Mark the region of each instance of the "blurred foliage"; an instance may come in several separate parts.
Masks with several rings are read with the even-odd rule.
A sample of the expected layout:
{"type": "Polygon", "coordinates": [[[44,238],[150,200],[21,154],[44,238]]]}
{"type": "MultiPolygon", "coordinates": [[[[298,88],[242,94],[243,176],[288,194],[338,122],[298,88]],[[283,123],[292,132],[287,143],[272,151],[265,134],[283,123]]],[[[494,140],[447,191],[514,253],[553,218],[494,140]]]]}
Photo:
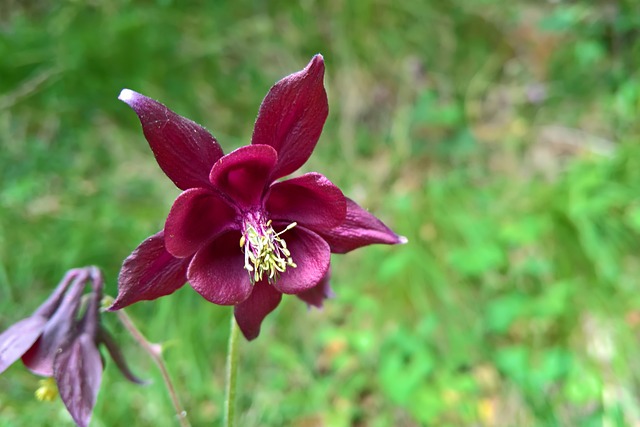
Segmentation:
{"type": "MultiPolygon", "coordinates": [[[[115,98],[124,86],[145,93],[211,129],[227,152],[249,141],[259,102],[276,79],[303,67],[315,52],[324,53],[331,114],[320,142],[305,170],[319,170],[410,240],[404,247],[371,247],[334,260],[333,285],[337,295],[322,311],[310,311],[290,297],[266,321],[259,340],[241,345],[240,426],[461,426],[638,425],[640,368],[633,362],[640,348],[640,294],[636,291],[640,268],[640,123],[637,119],[640,102],[640,5],[635,1],[423,1],[355,0],[238,2],[101,0],[56,2],[4,0],[0,8],[0,330],[33,311],[68,268],[95,263],[105,270],[111,295],[121,260],[145,237],[159,229],[177,191],[156,166],[133,113],[115,98]]],[[[208,304],[187,286],[172,296],[128,308],[150,339],[165,343],[166,357],[194,426],[220,422],[229,309],[208,304]]],[[[92,425],[175,426],[169,401],[155,368],[108,314],[106,324],[124,346],[138,374],[155,380],[149,388],[132,387],[108,364],[92,425]]],[[[32,398],[38,380],[17,364],[0,377],[0,426],[72,425],[60,401],[45,405],[32,398]]]]}

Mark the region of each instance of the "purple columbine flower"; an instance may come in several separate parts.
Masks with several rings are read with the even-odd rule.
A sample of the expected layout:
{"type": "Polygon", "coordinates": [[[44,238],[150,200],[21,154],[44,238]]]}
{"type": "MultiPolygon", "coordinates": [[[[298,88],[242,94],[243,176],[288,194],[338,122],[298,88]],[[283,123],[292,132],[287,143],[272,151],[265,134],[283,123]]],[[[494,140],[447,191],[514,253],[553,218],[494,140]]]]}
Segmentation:
{"type": "Polygon", "coordinates": [[[87,267],[68,271],[54,292],[31,316],[16,323],[0,335],[0,373],[4,372],[7,368],[20,358],[28,369],[38,375],[55,379],[61,398],[75,422],[79,426],[88,426],[101,382],[103,363],[101,355],[98,349],[99,344],[104,343],[119,368],[128,379],[136,383],[143,383],[130,372],[126,365],[121,353],[108,333],[100,325],[99,318],[103,284],[102,273],[95,267],[87,267]],[[87,298],[86,308],[79,317],[82,299],[87,298]],[[83,295],[87,282],[91,284],[91,293],[83,295]]]}
{"type": "Polygon", "coordinates": [[[162,170],[183,192],[174,202],[162,231],[148,238],[125,260],[120,274],[118,297],[110,309],[115,310],[141,300],[150,300],[172,293],[187,282],[207,300],[220,305],[235,305],[235,318],[246,339],[258,337],[262,319],[279,304],[283,294],[295,294],[310,305],[321,307],[324,299],[331,295],[328,278],[331,253],[343,253],[374,243],[393,244],[404,243],[406,239],[397,235],[374,216],[349,199],[323,175],[313,172],[283,181],[278,180],[299,169],[309,158],[319,138],[328,113],[328,103],[323,83],[324,63],[321,55],[316,55],[304,69],[281,80],[272,87],[260,107],[250,144],[225,155],[214,137],[201,126],[176,114],[160,103],[127,89],[118,96],[138,114],[146,138],[162,170]]]}

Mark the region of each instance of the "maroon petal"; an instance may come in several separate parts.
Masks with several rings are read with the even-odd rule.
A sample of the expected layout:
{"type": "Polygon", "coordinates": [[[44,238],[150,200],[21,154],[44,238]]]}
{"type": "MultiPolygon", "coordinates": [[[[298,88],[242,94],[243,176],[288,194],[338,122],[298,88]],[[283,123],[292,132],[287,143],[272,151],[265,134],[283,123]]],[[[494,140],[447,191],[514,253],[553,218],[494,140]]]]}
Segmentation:
{"type": "Polygon", "coordinates": [[[101,381],[103,367],[101,357],[92,336],[86,333],[81,333],[56,357],[54,365],[54,376],[62,399],[72,417],[78,426],[83,427],[88,426],[96,400],[101,381]]]}
{"type": "Polygon", "coordinates": [[[273,285],[280,291],[287,294],[297,294],[307,290],[317,285],[327,272],[330,264],[330,250],[329,246],[320,236],[313,232],[302,227],[296,227],[281,235],[286,242],[292,258],[297,267],[288,267],[280,276],[273,285]]]}
{"type": "Polygon", "coordinates": [[[39,316],[32,316],[18,322],[5,331],[0,336],[0,373],[4,372],[7,368],[26,353],[38,339],[44,330],[47,318],[39,316]]]}
{"type": "Polygon", "coordinates": [[[193,188],[183,192],[175,201],[167,218],[164,231],[166,248],[168,252],[177,257],[184,258],[192,255],[200,248],[224,231],[234,226],[234,220],[237,215],[235,208],[231,207],[220,195],[208,189],[200,188],[193,188]]]}
{"type": "Polygon", "coordinates": [[[325,230],[330,229],[342,223],[346,215],[346,199],[340,189],[321,174],[313,172],[291,179],[273,184],[267,197],[266,207],[272,220],[284,220],[297,223],[314,230],[325,230]]]}
{"type": "Polygon", "coordinates": [[[372,244],[402,244],[408,242],[405,237],[397,235],[391,230],[381,221],[373,215],[362,208],[355,202],[347,198],[347,210],[346,219],[343,224],[328,231],[321,231],[320,234],[330,245],[332,253],[346,253],[355,249],[372,244]]]}
{"type": "Polygon", "coordinates": [[[244,207],[258,205],[267,185],[270,174],[277,160],[277,153],[273,148],[265,145],[249,145],[240,148],[223,157],[213,166],[210,176],[210,182],[222,192],[231,197],[235,202],[244,207]]]}
{"type": "Polygon", "coordinates": [[[249,274],[244,268],[244,256],[239,245],[241,235],[240,232],[230,232],[221,236],[208,245],[197,252],[189,266],[187,275],[190,285],[207,300],[213,303],[221,305],[237,305],[248,298],[252,290],[249,274]]]}
{"type": "Polygon", "coordinates": [[[152,150],[159,165],[165,173],[180,189],[185,190],[189,188],[208,186],[208,177],[212,166],[223,155],[223,151],[215,139],[206,129],[194,122],[175,113],[162,104],[154,100],[128,89],[123,89],[118,98],[128,104],[138,115],[142,125],[144,134],[152,150]]]}
{"type": "Polygon", "coordinates": [[[40,337],[26,353],[22,356],[22,360],[26,367],[33,372],[38,375],[49,377],[53,375],[54,371],[54,360],[64,346],[69,342],[76,324],[76,318],[87,278],[86,274],[75,278],[64,298],[56,311],[46,324],[40,337]]]}
{"type": "Polygon", "coordinates": [[[324,69],[323,57],[317,54],[303,70],[285,77],[273,86],[264,99],[260,107],[252,138],[252,144],[263,144],[272,146],[278,152],[278,163],[271,178],[276,179],[294,172],[307,161],[316,145],[328,114],[328,105],[326,93],[323,85],[324,69]]]}
{"type": "Polygon", "coordinates": [[[265,317],[275,309],[279,304],[282,298],[282,294],[266,281],[260,281],[255,284],[252,292],[249,298],[243,302],[235,306],[234,312],[236,320],[240,329],[247,340],[253,340],[259,335],[261,324],[265,317]]]}
{"type": "Polygon", "coordinates": [[[172,293],[184,285],[186,281],[186,271],[190,259],[180,259],[173,256],[165,249],[164,240],[164,232],[161,231],[142,242],[124,262],[118,278],[118,296],[109,309],[111,311],[117,310],[142,300],[152,300],[172,293]]]}
{"type": "Polygon", "coordinates": [[[330,269],[317,285],[307,290],[297,294],[296,296],[309,305],[307,306],[313,306],[317,308],[322,308],[324,300],[329,298],[333,298],[335,294],[334,293],[330,286],[330,269]]]}

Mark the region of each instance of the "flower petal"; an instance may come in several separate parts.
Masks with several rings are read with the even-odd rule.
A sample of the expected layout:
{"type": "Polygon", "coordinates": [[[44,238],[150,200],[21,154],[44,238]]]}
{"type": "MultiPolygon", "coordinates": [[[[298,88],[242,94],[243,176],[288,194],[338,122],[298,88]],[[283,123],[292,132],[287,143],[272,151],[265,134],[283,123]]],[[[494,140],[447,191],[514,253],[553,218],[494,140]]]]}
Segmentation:
{"type": "Polygon", "coordinates": [[[209,189],[199,188],[193,188],[183,192],[175,201],[166,220],[164,232],[165,238],[165,246],[168,252],[177,257],[182,258],[193,255],[196,251],[224,231],[234,226],[234,222],[237,215],[235,208],[231,207],[219,194],[209,189]]]}
{"type": "Polygon", "coordinates": [[[100,387],[103,368],[101,356],[94,341],[94,337],[86,333],[80,333],[56,358],[54,364],[54,374],[61,398],[77,425],[81,427],[88,426],[100,387]]]}
{"type": "Polygon", "coordinates": [[[114,311],[125,307],[141,300],[152,300],[174,292],[186,283],[186,272],[190,259],[175,258],[165,249],[164,232],[161,231],[142,242],[124,262],[118,278],[118,296],[109,310],[114,311]]]}
{"type": "Polygon", "coordinates": [[[0,374],[28,351],[38,339],[44,330],[45,326],[49,319],[55,312],[62,302],[70,284],[81,275],[86,275],[86,272],[81,269],[73,269],[67,272],[54,291],[43,304],[41,304],[31,316],[18,322],[10,327],[0,335],[0,374]]]}
{"type": "Polygon", "coordinates": [[[210,182],[222,192],[228,195],[241,207],[254,206],[258,205],[266,187],[272,170],[277,160],[277,153],[273,148],[265,145],[251,145],[241,147],[223,157],[213,166],[210,176],[210,182]]]}
{"type": "Polygon", "coordinates": [[[249,274],[244,268],[244,256],[239,245],[241,235],[239,231],[234,231],[224,234],[197,252],[189,266],[187,274],[190,285],[207,300],[213,303],[221,305],[236,305],[247,299],[251,293],[252,289],[249,274]]]}
{"type": "Polygon", "coordinates": [[[123,354],[115,340],[107,330],[101,327],[99,328],[98,335],[98,342],[105,345],[106,348],[117,367],[127,380],[138,385],[147,385],[151,384],[151,380],[143,380],[134,375],[129,367],[123,354]]]}
{"type": "Polygon", "coordinates": [[[216,140],[206,129],[194,122],[175,113],[162,104],[154,100],[128,89],[123,89],[118,98],[128,104],[137,114],[141,122],[144,134],[151,148],[160,167],[165,173],[180,189],[185,190],[189,188],[208,186],[208,177],[212,166],[224,153],[216,140]]]}
{"type": "Polygon", "coordinates": [[[317,308],[322,308],[324,299],[333,298],[335,295],[330,285],[330,269],[317,285],[305,291],[298,293],[296,296],[303,301],[306,302],[309,307],[313,306],[317,308]]]}
{"type": "Polygon", "coordinates": [[[294,178],[273,184],[267,197],[266,207],[274,221],[279,220],[294,221],[303,226],[315,230],[327,230],[337,226],[345,220],[346,212],[346,199],[341,190],[321,174],[313,172],[294,178]]]}
{"type": "Polygon", "coordinates": [[[343,224],[328,231],[321,231],[320,234],[330,245],[332,253],[338,253],[343,254],[358,248],[372,244],[403,244],[407,242],[406,238],[396,234],[381,221],[373,215],[362,208],[355,202],[347,198],[347,210],[346,219],[343,224]]]}
{"type": "Polygon", "coordinates": [[[32,316],[18,322],[10,327],[0,335],[0,373],[4,372],[7,368],[20,358],[28,351],[41,335],[48,319],[41,316],[32,316]]]}
{"type": "Polygon", "coordinates": [[[313,287],[318,284],[328,271],[330,262],[330,250],[329,246],[320,236],[313,232],[302,227],[296,227],[281,235],[286,242],[292,258],[297,267],[287,267],[286,271],[275,281],[274,286],[280,291],[287,294],[297,294],[313,287]]]}
{"type": "Polygon", "coordinates": [[[87,277],[86,275],[80,275],[75,278],[68,291],[56,311],[46,324],[40,337],[26,353],[22,356],[22,360],[26,367],[33,372],[38,375],[49,377],[53,375],[54,371],[54,360],[64,346],[68,344],[77,323],[76,318],[84,290],[87,277]]]}
{"type": "Polygon", "coordinates": [[[41,316],[46,318],[50,318],[55,313],[70,285],[77,277],[82,275],[87,276],[87,269],[77,268],[79,269],[72,269],[67,272],[54,291],[40,307],[34,312],[33,316],[41,316]]]}
{"type": "Polygon", "coordinates": [[[282,294],[266,281],[263,280],[255,284],[249,298],[243,302],[235,306],[234,312],[236,320],[240,329],[247,340],[253,340],[259,335],[261,324],[265,317],[275,309],[279,304],[282,298],[282,294]]]}
{"type": "Polygon", "coordinates": [[[272,179],[276,179],[292,173],[305,163],[310,156],[319,138],[328,113],[328,103],[323,83],[324,71],[324,64],[322,55],[317,54],[304,69],[288,76],[276,83],[270,90],[262,102],[256,121],[252,138],[252,144],[264,144],[272,146],[278,152],[278,164],[273,172],[272,179]]]}

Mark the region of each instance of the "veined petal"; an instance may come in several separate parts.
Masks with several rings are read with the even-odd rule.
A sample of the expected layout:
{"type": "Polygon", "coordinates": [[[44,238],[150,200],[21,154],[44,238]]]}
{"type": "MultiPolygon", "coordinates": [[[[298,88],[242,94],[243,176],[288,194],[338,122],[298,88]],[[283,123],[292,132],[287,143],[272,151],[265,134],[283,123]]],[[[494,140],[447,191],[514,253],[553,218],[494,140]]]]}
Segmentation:
{"type": "Polygon", "coordinates": [[[320,234],[330,245],[332,253],[338,253],[343,254],[358,248],[372,244],[402,244],[407,242],[406,238],[396,234],[381,221],[373,215],[362,208],[355,202],[347,198],[347,210],[346,219],[344,223],[328,231],[321,231],[320,234]]]}
{"type": "Polygon", "coordinates": [[[164,232],[165,240],[165,246],[168,252],[177,257],[182,258],[190,256],[207,243],[224,231],[234,227],[237,214],[235,208],[229,205],[227,201],[218,194],[210,189],[200,188],[193,188],[183,192],[175,201],[166,220],[164,232]]]}
{"type": "Polygon", "coordinates": [[[279,304],[282,298],[282,294],[265,280],[256,283],[253,287],[251,294],[247,300],[235,306],[234,311],[235,318],[241,331],[247,340],[253,340],[259,335],[261,324],[265,317],[275,309],[279,304]]]}
{"type": "Polygon", "coordinates": [[[55,312],[63,299],[65,294],[67,291],[69,286],[78,276],[88,274],[84,269],[72,269],[67,272],[54,291],[40,307],[34,312],[33,316],[41,316],[47,318],[51,317],[55,312]]]}
{"type": "Polygon", "coordinates": [[[10,327],[0,335],[0,373],[7,369],[13,363],[20,358],[29,350],[42,334],[49,319],[55,312],[62,302],[71,282],[79,276],[85,274],[81,269],[74,269],[67,272],[54,291],[43,304],[41,304],[31,316],[18,322],[10,327]]]}
{"type": "Polygon", "coordinates": [[[233,231],[224,234],[197,252],[189,266],[187,274],[190,285],[207,300],[213,303],[221,305],[236,305],[246,300],[251,293],[253,287],[250,281],[249,274],[244,268],[244,257],[239,244],[241,235],[239,231],[233,231]]]}
{"type": "Polygon", "coordinates": [[[24,319],[18,322],[10,327],[0,335],[0,373],[4,372],[7,368],[20,358],[28,351],[41,335],[44,329],[48,319],[41,316],[34,315],[34,316],[24,319]]]}
{"type": "Polygon", "coordinates": [[[328,230],[344,222],[346,214],[346,199],[341,190],[321,174],[313,172],[294,178],[273,184],[270,188],[266,203],[266,208],[273,220],[284,220],[297,223],[313,230],[328,230]]]}
{"type": "Polygon", "coordinates": [[[273,171],[272,180],[276,179],[292,173],[305,163],[310,156],[319,138],[328,114],[328,103],[323,81],[325,67],[322,55],[317,54],[304,69],[288,76],[276,83],[270,90],[262,102],[256,121],[252,138],[252,144],[263,144],[272,146],[278,152],[278,163],[273,171]]]}
{"type": "Polygon", "coordinates": [[[290,294],[297,294],[313,287],[318,284],[328,271],[330,263],[330,249],[328,244],[317,234],[303,227],[297,226],[286,232],[282,236],[286,242],[292,258],[297,267],[288,267],[274,283],[275,288],[283,293],[290,294]]]}
{"type": "Polygon", "coordinates": [[[277,159],[277,153],[272,147],[265,145],[251,145],[241,147],[221,158],[213,167],[209,178],[211,183],[222,192],[231,197],[239,206],[246,207],[258,205],[269,182],[269,177],[277,159]]]}
{"type": "Polygon", "coordinates": [[[329,298],[333,298],[335,294],[331,288],[330,283],[330,269],[317,285],[305,291],[298,293],[296,296],[303,301],[306,302],[309,307],[313,306],[317,308],[322,308],[324,300],[329,298]]]}
{"type": "Polygon", "coordinates": [[[76,319],[85,285],[88,276],[81,275],[75,278],[56,311],[46,324],[40,337],[26,353],[22,356],[22,360],[26,367],[36,374],[43,376],[49,377],[53,375],[55,358],[60,352],[62,348],[68,344],[77,323],[76,319]]]}
{"type": "Polygon", "coordinates": [[[54,363],[54,374],[61,398],[77,425],[81,427],[88,426],[100,387],[103,367],[100,353],[92,335],[85,333],[79,333],[68,347],[61,351],[57,356],[54,363]]]}
{"type": "Polygon", "coordinates": [[[164,238],[164,232],[161,231],[142,242],[124,262],[118,278],[118,296],[109,310],[114,311],[125,307],[141,300],[152,300],[174,292],[186,283],[186,272],[190,259],[175,258],[165,249],[164,238]]]}
{"type": "Polygon", "coordinates": [[[162,104],[145,96],[128,89],[123,89],[118,98],[128,104],[137,114],[141,122],[144,134],[160,167],[165,173],[180,189],[185,190],[189,188],[209,186],[208,177],[211,169],[215,162],[222,157],[223,152],[217,141],[206,129],[194,122],[175,113],[162,104]]]}

